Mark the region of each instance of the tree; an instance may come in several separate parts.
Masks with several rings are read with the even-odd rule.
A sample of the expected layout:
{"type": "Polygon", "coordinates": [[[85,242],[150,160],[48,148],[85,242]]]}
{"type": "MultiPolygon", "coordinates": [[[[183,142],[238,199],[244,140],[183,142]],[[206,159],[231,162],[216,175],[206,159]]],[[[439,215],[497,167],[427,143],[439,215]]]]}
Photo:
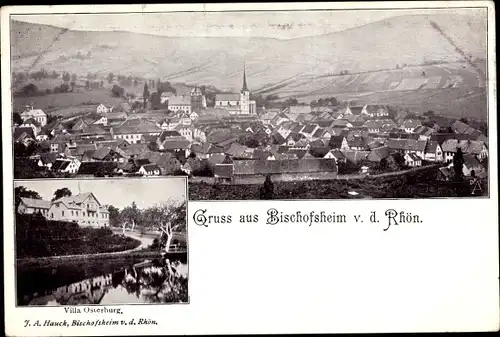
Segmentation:
{"type": "Polygon", "coordinates": [[[146,83],[144,84],[143,97],[143,107],[146,108],[146,104],[147,100],[149,97],[149,91],[148,84],[146,83]]]}
{"type": "Polygon", "coordinates": [[[134,230],[136,225],[140,220],[141,214],[141,210],[139,209],[134,201],[131,205],[124,208],[120,214],[120,221],[122,222],[123,232],[124,234],[126,227],[126,225],[129,224],[131,225],[131,229],[134,230]]]}
{"type": "Polygon", "coordinates": [[[119,209],[111,205],[108,208],[109,216],[109,220],[110,226],[115,226],[119,225],[120,212],[119,209]]]}
{"type": "Polygon", "coordinates": [[[160,83],[160,79],[158,79],[157,81],[156,90],[157,88],[157,92],[161,97],[161,95],[163,91],[163,86],[161,82],[160,83]]]}
{"type": "Polygon", "coordinates": [[[66,72],[66,73],[63,74],[63,81],[65,82],[69,82],[71,78],[70,74],[66,72]]]}
{"type": "Polygon", "coordinates": [[[263,185],[260,189],[260,199],[269,200],[269,199],[273,199],[274,195],[274,186],[271,180],[271,179],[270,175],[266,175],[265,181],[263,185]]]}
{"type": "Polygon", "coordinates": [[[111,84],[113,82],[114,78],[114,74],[110,72],[107,77],[108,83],[111,84]]]}
{"type": "Polygon", "coordinates": [[[71,91],[73,92],[76,85],[75,81],[73,81],[70,83],[71,87],[71,91]]]}
{"type": "Polygon", "coordinates": [[[462,181],[463,179],[463,167],[464,161],[462,149],[459,146],[453,158],[453,162],[454,174],[455,181],[462,181]]]}
{"type": "Polygon", "coordinates": [[[467,118],[463,117],[459,119],[459,121],[466,124],[469,124],[469,122],[467,118]]]}
{"type": "Polygon", "coordinates": [[[112,92],[113,96],[118,97],[120,97],[124,95],[124,89],[116,84],[114,84],[112,88],[112,92]]]}
{"type": "Polygon", "coordinates": [[[27,96],[31,96],[35,95],[38,91],[38,90],[37,86],[32,83],[29,84],[23,87],[22,92],[27,96]]]}
{"type": "Polygon", "coordinates": [[[23,121],[19,113],[15,112],[13,114],[13,123],[19,125],[20,125],[24,122],[23,121]]]}
{"type": "Polygon", "coordinates": [[[157,92],[152,92],[150,96],[151,109],[156,110],[160,109],[162,106],[161,101],[161,97],[159,93],[157,92]]]}
{"type": "Polygon", "coordinates": [[[172,239],[175,232],[186,232],[186,202],[180,203],[170,200],[165,203],[151,207],[145,213],[149,219],[149,222],[158,227],[162,234],[160,238],[160,247],[164,246],[164,251],[168,253],[169,252],[172,239]]]}
{"type": "Polygon", "coordinates": [[[53,198],[50,200],[53,201],[57,200],[63,197],[68,197],[72,195],[72,193],[70,189],[65,187],[63,188],[57,189],[54,193],[53,198]]]}
{"type": "Polygon", "coordinates": [[[24,186],[19,186],[15,188],[15,208],[16,212],[22,197],[23,198],[42,199],[38,192],[31,190],[28,189],[24,186]]]}
{"type": "Polygon", "coordinates": [[[77,75],[76,74],[72,74],[71,76],[71,80],[74,82],[76,82],[77,78],[77,75]]]}

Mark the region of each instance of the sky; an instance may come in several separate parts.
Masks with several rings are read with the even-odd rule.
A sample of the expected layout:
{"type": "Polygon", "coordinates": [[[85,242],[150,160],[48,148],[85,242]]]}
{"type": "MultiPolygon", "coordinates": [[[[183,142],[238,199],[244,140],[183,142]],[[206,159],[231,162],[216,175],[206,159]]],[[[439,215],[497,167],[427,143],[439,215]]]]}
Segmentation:
{"type": "Polygon", "coordinates": [[[476,15],[479,10],[463,9],[402,10],[373,10],[344,10],[314,11],[230,12],[196,12],[150,13],[102,14],[26,15],[16,15],[11,17],[16,20],[51,25],[77,30],[92,30],[103,31],[122,30],[139,33],[170,36],[218,36],[233,37],[237,36],[246,37],[266,37],[286,39],[325,34],[352,28],[391,17],[405,15],[438,14],[447,14],[476,15]]]}
{"type": "Polygon", "coordinates": [[[186,179],[181,177],[171,177],[167,178],[135,178],[113,179],[53,179],[41,180],[19,181],[14,181],[14,187],[20,186],[24,186],[28,189],[38,192],[43,200],[51,200],[55,191],[60,188],[68,187],[74,195],[79,193],[92,192],[100,203],[111,205],[120,209],[130,205],[135,201],[138,208],[146,208],[166,201],[170,199],[181,202],[186,200],[186,179]]]}

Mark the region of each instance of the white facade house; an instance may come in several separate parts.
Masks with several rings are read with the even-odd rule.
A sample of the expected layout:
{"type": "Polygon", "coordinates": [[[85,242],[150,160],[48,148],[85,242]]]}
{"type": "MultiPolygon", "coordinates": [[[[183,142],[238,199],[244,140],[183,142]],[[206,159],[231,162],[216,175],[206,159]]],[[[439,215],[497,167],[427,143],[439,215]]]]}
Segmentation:
{"type": "Polygon", "coordinates": [[[183,112],[189,114],[191,113],[191,97],[189,96],[173,96],[168,98],[168,109],[174,112],[183,112]]]}
{"type": "Polygon", "coordinates": [[[37,122],[39,123],[41,127],[45,126],[47,123],[47,115],[40,109],[33,109],[33,107],[29,107],[31,108],[27,109],[20,114],[21,119],[24,121],[28,120],[28,119],[32,118],[37,122]]]}
{"type": "Polygon", "coordinates": [[[109,107],[103,104],[99,104],[96,109],[96,112],[99,114],[105,114],[112,111],[111,107],[109,107]]]}
{"type": "Polygon", "coordinates": [[[53,201],[49,201],[29,198],[22,198],[17,210],[22,214],[29,214],[40,213],[50,220],[77,222],[80,226],[101,227],[109,226],[109,212],[107,207],[99,203],[93,193],[83,193],[76,195],[67,197],[63,197],[53,201]]]}

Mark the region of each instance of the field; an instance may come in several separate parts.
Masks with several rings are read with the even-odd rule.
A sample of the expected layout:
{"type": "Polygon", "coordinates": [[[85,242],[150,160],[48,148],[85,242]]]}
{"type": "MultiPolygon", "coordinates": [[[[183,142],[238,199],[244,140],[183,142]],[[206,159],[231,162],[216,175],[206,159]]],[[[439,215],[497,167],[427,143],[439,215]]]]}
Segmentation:
{"type": "MultiPolygon", "coordinates": [[[[39,96],[23,97],[13,97],[13,107],[14,111],[22,111],[25,105],[32,105],[36,108],[44,110],[44,112],[55,115],[67,116],[73,114],[77,111],[82,110],[87,111],[90,105],[94,107],[101,103],[109,105],[114,105],[124,100],[121,98],[112,96],[110,91],[105,89],[89,91],[85,89],[80,89],[80,92],[73,92],[43,95],[39,96]]],[[[29,83],[33,83],[38,86],[35,80],[29,83]]]]}

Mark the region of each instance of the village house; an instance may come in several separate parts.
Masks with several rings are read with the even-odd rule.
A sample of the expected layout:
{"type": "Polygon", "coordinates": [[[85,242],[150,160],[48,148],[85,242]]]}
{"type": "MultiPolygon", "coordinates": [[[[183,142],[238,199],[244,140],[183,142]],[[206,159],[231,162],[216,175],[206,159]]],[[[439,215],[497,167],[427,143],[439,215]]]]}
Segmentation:
{"type": "Polygon", "coordinates": [[[28,146],[31,142],[35,142],[35,136],[31,127],[15,127],[14,130],[13,138],[14,142],[18,143],[22,143],[26,146],[28,146]]]}
{"type": "Polygon", "coordinates": [[[420,120],[414,119],[405,119],[400,122],[399,127],[407,133],[413,133],[416,128],[420,126],[421,126],[421,124],[420,120]]]}
{"type": "Polygon", "coordinates": [[[366,115],[372,117],[385,117],[389,116],[388,108],[382,105],[365,105],[361,111],[361,114],[366,115]]]}
{"type": "Polygon", "coordinates": [[[422,158],[418,156],[414,153],[406,153],[404,157],[405,163],[407,166],[412,167],[417,167],[422,166],[422,158]]]}
{"type": "Polygon", "coordinates": [[[199,114],[195,111],[193,111],[189,114],[189,118],[192,119],[190,120],[194,122],[195,121],[199,118],[199,114]]]}
{"type": "Polygon", "coordinates": [[[366,150],[367,146],[367,142],[365,138],[360,136],[356,136],[347,141],[348,143],[349,150],[360,151],[366,150]]]}
{"type": "Polygon", "coordinates": [[[48,216],[50,207],[52,202],[46,200],[30,198],[21,197],[21,199],[17,209],[18,214],[40,214],[46,217],[48,216]]]}
{"type": "Polygon", "coordinates": [[[353,124],[348,121],[350,120],[344,119],[338,119],[332,122],[331,127],[337,127],[348,128],[352,128],[353,126],[353,124]]]}
{"type": "Polygon", "coordinates": [[[108,122],[108,120],[107,116],[102,116],[98,118],[93,121],[92,124],[97,125],[107,126],[108,122]]]}
{"type": "Polygon", "coordinates": [[[441,162],[444,160],[442,148],[441,147],[437,141],[428,141],[425,150],[424,158],[426,161],[435,162],[441,162]]]}
{"type": "Polygon", "coordinates": [[[367,158],[370,162],[380,163],[382,160],[387,159],[390,155],[390,151],[388,147],[389,146],[380,146],[382,147],[375,148],[370,151],[370,153],[367,158]]]}
{"type": "Polygon", "coordinates": [[[367,127],[368,132],[373,133],[379,133],[382,127],[382,123],[380,121],[374,120],[367,120],[363,125],[366,129],[367,127]]]}
{"type": "Polygon", "coordinates": [[[170,98],[175,96],[175,93],[168,91],[166,92],[162,92],[161,97],[160,95],[160,100],[161,104],[168,104],[168,102],[170,98]]]}
{"type": "Polygon", "coordinates": [[[163,142],[159,143],[159,149],[162,150],[181,154],[183,157],[187,158],[189,154],[190,147],[190,143],[188,140],[184,139],[170,139],[166,138],[163,142]]]}
{"type": "Polygon", "coordinates": [[[154,123],[150,121],[140,118],[135,121],[129,120],[125,121],[122,125],[116,127],[112,127],[110,131],[114,139],[125,139],[128,143],[133,144],[139,143],[144,135],[159,135],[162,130],[154,123]]]}
{"type": "Polygon", "coordinates": [[[50,220],[75,222],[82,226],[101,227],[105,227],[109,226],[109,212],[107,206],[100,204],[93,193],[83,193],[76,195],[67,197],[63,197],[53,201],[38,200],[26,198],[21,198],[21,202],[18,208],[18,212],[24,214],[31,214],[39,212],[50,220]]]}
{"type": "Polygon", "coordinates": [[[97,113],[102,115],[103,114],[108,114],[106,113],[111,112],[111,107],[110,107],[102,103],[97,106],[96,111],[97,113]]]}
{"type": "Polygon", "coordinates": [[[472,128],[467,124],[462,122],[462,121],[457,120],[452,123],[451,128],[454,133],[461,134],[471,133],[476,130],[472,128]]]}
{"type": "Polygon", "coordinates": [[[458,143],[458,139],[447,139],[441,145],[444,157],[444,161],[447,163],[451,163],[452,162],[456,152],[457,152],[458,143]]]}
{"type": "Polygon", "coordinates": [[[332,133],[328,128],[318,128],[312,136],[312,138],[313,140],[318,139],[325,139],[329,140],[332,135],[333,131],[332,133]]]}
{"type": "Polygon", "coordinates": [[[33,109],[33,107],[26,107],[26,108],[20,115],[20,116],[23,121],[23,122],[32,118],[33,119],[37,122],[38,122],[41,127],[44,127],[47,123],[47,116],[45,112],[44,112],[40,109],[33,109]]]}
{"type": "Polygon", "coordinates": [[[301,131],[300,133],[310,140],[312,139],[314,134],[319,128],[319,126],[315,124],[307,124],[301,131]]]}
{"type": "Polygon", "coordinates": [[[28,127],[32,128],[33,132],[33,135],[36,137],[41,131],[41,124],[33,118],[30,118],[26,120],[18,127],[28,127]]]}
{"type": "Polygon", "coordinates": [[[336,163],[344,163],[346,162],[346,158],[344,154],[339,150],[336,150],[332,149],[328,151],[323,158],[328,159],[335,159],[336,163]]]}
{"type": "Polygon", "coordinates": [[[174,112],[183,112],[187,114],[191,114],[191,97],[189,96],[173,96],[168,98],[168,109],[174,112]]]}
{"type": "Polygon", "coordinates": [[[36,140],[39,142],[47,141],[49,138],[49,136],[46,131],[42,130],[36,137],[36,140]]]}
{"type": "Polygon", "coordinates": [[[342,136],[331,136],[329,143],[329,147],[334,150],[348,150],[350,149],[346,137],[342,136]]]}
{"type": "Polygon", "coordinates": [[[191,146],[191,150],[190,152],[195,154],[197,159],[208,159],[213,156],[216,155],[223,155],[224,153],[224,149],[223,147],[219,147],[213,144],[206,142],[201,143],[203,144],[192,144],[191,146]]]}
{"type": "Polygon", "coordinates": [[[58,158],[59,157],[58,153],[54,153],[49,152],[49,153],[41,153],[37,161],[37,165],[40,167],[44,167],[50,169],[52,168],[52,166],[58,158]]]}
{"type": "Polygon", "coordinates": [[[390,150],[399,153],[403,155],[409,153],[414,153],[422,159],[424,159],[425,155],[425,149],[428,142],[424,140],[408,139],[393,139],[391,138],[387,140],[387,144],[390,150]]]}
{"type": "Polygon", "coordinates": [[[200,87],[196,86],[194,86],[191,90],[190,94],[191,98],[191,106],[192,110],[198,110],[204,109],[207,107],[207,103],[206,98],[200,87]]]}
{"type": "Polygon", "coordinates": [[[463,169],[463,175],[466,177],[471,177],[472,175],[472,171],[474,171],[475,176],[479,178],[484,178],[486,175],[486,170],[474,156],[467,153],[462,157],[464,161],[462,171],[463,169]]]}
{"type": "Polygon", "coordinates": [[[80,167],[81,162],[79,159],[72,157],[67,157],[65,158],[60,158],[55,161],[51,167],[51,170],[55,172],[72,174],[76,174],[78,171],[80,167]]]}
{"type": "MultiPolygon", "coordinates": [[[[111,111],[113,114],[122,113],[129,114],[132,112],[132,108],[130,104],[127,102],[121,102],[112,107],[111,111]]],[[[108,118],[109,120],[109,115],[108,118]]],[[[115,117],[114,115],[113,117],[115,117]]]]}
{"type": "Polygon", "coordinates": [[[141,166],[137,173],[142,175],[145,176],[156,176],[160,175],[161,171],[159,167],[155,164],[147,164],[141,166]]]}

